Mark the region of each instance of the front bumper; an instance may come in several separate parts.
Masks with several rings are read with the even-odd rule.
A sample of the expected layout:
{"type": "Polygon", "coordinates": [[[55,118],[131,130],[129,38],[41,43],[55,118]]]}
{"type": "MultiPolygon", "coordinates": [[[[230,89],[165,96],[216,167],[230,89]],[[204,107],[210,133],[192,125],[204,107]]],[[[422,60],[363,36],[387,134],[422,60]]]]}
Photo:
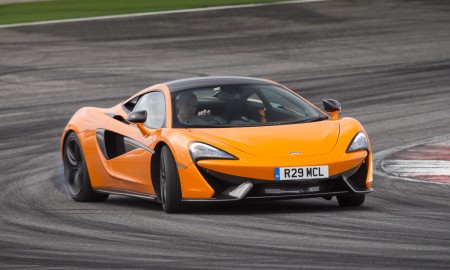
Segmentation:
{"type": "Polygon", "coordinates": [[[368,172],[369,162],[366,160],[357,166],[345,172],[326,179],[303,180],[273,181],[261,180],[250,178],[239,177],[222,173],[199,167],[198,168],[203,177],[214,190],[214,195],[210,198],[185,198],[181,201],[190,203],[201,202],[228,202],[244,200],[272,200],[293,199],[336,196],[352,196],[371,192],[374,189],[366,187],[366,177],[368,172]]]}

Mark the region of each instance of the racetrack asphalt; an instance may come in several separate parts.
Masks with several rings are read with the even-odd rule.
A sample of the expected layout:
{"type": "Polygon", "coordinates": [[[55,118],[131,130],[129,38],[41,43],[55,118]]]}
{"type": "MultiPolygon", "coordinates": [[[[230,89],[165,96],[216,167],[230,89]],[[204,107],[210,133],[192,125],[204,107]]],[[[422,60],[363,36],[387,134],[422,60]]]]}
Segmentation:
{"type": "Polygon", "coordinates": [[[359,269],[448,269],[450,264],[450,185],[403,181],[375,175],[374,192],[367,196],[365,204],[358,208],[340,208],[335,201],[318,199],[260,202],[243,202],[238,204],[196,207],[188,214],[166,215],[159,205],[138,199],[114,196],[103,203],[76,203],[70,199],[64,189],[59,151],[59,137],[64,126],[78,108],[86,106],[111,106],[150,84],[186,77],[209,75],[240,75],[270,78],[285,84],[320,106],[323,98],[337,98],[343,106],[342,116],[356,117],[367,129],[375,152],[450,133],[450,2],[445,0],[393,1],[332,1],[118,19],[9,28],[0,30],[0,268],[153,268],[238,269],[249,268],[272,269],[308,268],[359,269]]]}

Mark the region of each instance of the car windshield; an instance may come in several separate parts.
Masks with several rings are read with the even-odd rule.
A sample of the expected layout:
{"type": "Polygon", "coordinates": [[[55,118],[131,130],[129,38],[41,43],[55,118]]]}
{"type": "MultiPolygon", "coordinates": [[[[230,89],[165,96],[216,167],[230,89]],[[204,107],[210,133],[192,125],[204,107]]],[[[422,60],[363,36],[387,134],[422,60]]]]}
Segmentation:
{"type": "Polygon", "coordinates": [[[269,84],[252,84],[250,85],[216,85],[205,87],[180,91],[173,93],[173,127],[226,127],[249,126],[262,126],[286,124],[317,121],[328,119],[328,116],[319,111],[304,100],[281,86],[269,84]]]}

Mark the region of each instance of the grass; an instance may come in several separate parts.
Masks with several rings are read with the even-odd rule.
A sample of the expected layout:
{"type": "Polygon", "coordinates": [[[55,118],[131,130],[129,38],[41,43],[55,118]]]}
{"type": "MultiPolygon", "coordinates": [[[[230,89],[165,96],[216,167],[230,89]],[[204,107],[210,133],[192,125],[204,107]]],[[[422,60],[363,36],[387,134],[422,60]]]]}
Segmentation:
{"type": "Polygon", "coordinates": [[[9,24],[53,20],[90,17],[123,14],[157,11],[171,10],[229,5],[234,5],[256,3],[276,2],[276,0],[54,0],[48,1],[23,3],[0,5],[0,24],[9,24]]]}

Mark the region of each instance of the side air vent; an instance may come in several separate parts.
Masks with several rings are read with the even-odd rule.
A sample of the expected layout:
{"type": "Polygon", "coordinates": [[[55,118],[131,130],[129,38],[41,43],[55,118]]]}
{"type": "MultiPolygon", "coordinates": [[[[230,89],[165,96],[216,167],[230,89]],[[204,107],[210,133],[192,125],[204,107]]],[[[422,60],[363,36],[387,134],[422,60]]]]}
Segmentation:
{"type": "Polygon", "coordinates": [[[102,129],[97,129],[96,134],[97,141],[100,149],[105,158],[105,159],[109,160],[139,148],[141,148],[152,153],[152,154],[155,152],[143,144],[137,141],[117,133],[108,130],[102,129]]]}

